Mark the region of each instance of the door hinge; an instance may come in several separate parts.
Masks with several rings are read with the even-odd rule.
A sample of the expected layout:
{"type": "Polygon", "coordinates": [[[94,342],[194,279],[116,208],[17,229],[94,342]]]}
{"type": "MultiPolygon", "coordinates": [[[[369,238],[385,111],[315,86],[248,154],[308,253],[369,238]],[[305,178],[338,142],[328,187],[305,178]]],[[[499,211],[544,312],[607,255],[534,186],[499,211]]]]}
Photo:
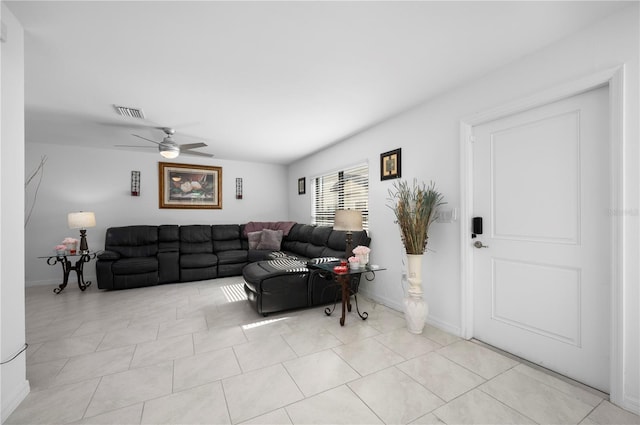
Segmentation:
{"type": "Polygon", "coordinates": [[[474,135],[470,135],[469,137],[469,141],[472,143],[474,143],[476,141],[476,137],[474,135]]]}

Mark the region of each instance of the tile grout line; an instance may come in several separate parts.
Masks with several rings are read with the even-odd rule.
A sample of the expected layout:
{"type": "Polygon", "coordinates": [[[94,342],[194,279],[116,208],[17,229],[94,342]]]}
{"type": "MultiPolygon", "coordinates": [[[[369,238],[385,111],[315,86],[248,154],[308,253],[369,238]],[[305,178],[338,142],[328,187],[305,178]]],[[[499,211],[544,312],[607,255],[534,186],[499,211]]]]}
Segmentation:
{"type": "MultiPolygon", "coordinates": [[[[603,400],[609,400],[609,395],[601,391],[568,377],[527,360],[516,355],[505,351],[491,345],[475,339],[471,339],[470,342],[511,359],[521,364],[544,374],[549,377],[554,378],[564,383],[582,390],[590,394],[603,400]]],[[[556,387],[551,387],[571,397],[575,397],[556,387]]],[[[530,377],[542,383],[546,383],[534,377],[530,377]]]]}
{"type": "Polygon", "coordinates": [[[100,376],[98,380],[98,382],[84,410],[83,409],[83,414],[81,418],[81,419],[85,419],[86,414],[89,408],[89,407],[93,401],[94,398],[97,391],[97,390],[102,382],[103,376],[100,376]]]}
{"type": "MultiPolygon", "coordinates": [[[[480,387],[485,384],[490,382],[491,380],[487,380],[485,383],[481,384],[475,388],[473,389],[476,389],[491,398],[495,400],[502,405],[508,408],[509,409],[514,411],[526,418],[530,420],[535,424],[539,424],[539,422],[535,421],[533,418],[529,417],[526,413],[522,412],[514,407],[510,406],[501,400],[495,397],[491,394],[485,391],[481,388],[480,387]]],[[[501,375],[506,372],[508,371],[506,371],[502,373],[493,378],[492,379],[492,380],[501,375]]]]}
{"type": "MultiPolygon", "coordinates": [[[[487,381],[491,380],[505,372],[517,366],[519,363],[515,365],[511,366],[504,370],[498,373],[490,378],[487,378],[481,375],[477,372],[449,357],[441,353],[440,351],[452,345],[454,345],[450,344],[439,349],[433,351],[442,357],[454,363],[460,367],[487,381]]],[[[462,340],[455,343],[458,343],[466,340],[462,340]]],[[[498,354],[500,353],[495,353],[498,354]]]]}

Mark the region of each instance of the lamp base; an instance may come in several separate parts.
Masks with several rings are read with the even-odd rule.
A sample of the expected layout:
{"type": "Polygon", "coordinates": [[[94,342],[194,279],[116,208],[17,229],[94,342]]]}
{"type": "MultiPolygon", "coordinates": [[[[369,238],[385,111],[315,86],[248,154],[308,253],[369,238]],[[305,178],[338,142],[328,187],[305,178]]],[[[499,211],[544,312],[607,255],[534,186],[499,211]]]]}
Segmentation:
{"type": "Polygon", "coordinates": [[[346,241],[345,258],[346,260],[353,255],[352,252],[352,244],[353,240],[352,235],[352,231],[347,231],[346,234],[346,241]]]}
{"type": "Polygon", "coordinates": [[[85,254],[89,252],[88,245],[86,237],[86,229],[81,229],[80,232],[81,237],[80,240],[80,245],[79,249],[81,254],[85,254]]]}

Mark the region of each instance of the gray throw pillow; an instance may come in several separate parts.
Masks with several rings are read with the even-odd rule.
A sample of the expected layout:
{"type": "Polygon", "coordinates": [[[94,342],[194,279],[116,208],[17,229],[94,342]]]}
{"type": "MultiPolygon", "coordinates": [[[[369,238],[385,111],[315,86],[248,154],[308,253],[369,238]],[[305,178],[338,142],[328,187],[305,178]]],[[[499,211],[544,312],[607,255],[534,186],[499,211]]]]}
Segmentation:
{"type": "Polygon", "coordinates": [[[250,250],[256,250],[261,240],[262,232],[263,231],[256,231],[254,232],[250,232],[247,234],[249,247],[250,250]]]}
{"type": "Polygon", "coordinates": [[[280,250],[283,234],[283,230],[277,230],[263,229],[262,232],[261,239],[256,249],[260,249],[277,251],[280,250]]]}

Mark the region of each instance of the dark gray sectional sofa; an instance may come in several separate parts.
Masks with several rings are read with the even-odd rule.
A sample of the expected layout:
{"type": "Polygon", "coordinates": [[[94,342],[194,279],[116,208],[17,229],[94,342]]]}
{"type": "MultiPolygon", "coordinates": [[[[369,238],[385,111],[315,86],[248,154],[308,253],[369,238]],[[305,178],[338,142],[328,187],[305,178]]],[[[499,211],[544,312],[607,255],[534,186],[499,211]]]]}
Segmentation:
{"type": "MultiPolygon", "coordinates": [[[[342,231],[336,231],[329,227],[319,227],[296,223],[282,239],[280,249],[250,249],[244,225],[140,225],[108,228],[106,233],[105,250],[99,254],[96,264],[97,284],[100,289],[122,289],[243,275],[245,279],[245,291],[258,312],[263,314],[335,301],[335,291],[324,290],[333,284],[329,278],[320,276],[306,267],[308,261],[319,258],[344,257],[346,234],[342,231]]],[[[366,231],[353,233],[353,246],[370,244],[366,231]]]]}

